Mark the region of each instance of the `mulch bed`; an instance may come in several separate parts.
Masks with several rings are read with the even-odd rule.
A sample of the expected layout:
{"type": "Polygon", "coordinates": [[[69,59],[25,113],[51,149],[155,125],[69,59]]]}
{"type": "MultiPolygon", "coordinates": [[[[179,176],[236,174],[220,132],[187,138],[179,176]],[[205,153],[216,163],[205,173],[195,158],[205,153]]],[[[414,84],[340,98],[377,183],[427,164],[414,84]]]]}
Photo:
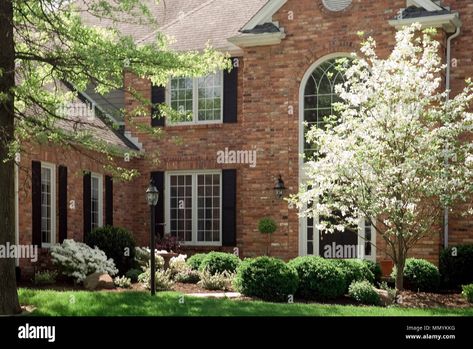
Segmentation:
{"type": "Polygon", "coordinates": [[[399,307],[408,308],[463,308],[472,307],[472,304],[468,303],[466,299],[459,293],[449,293],[445,294],[421,292],[403,291],[398,297],[397,302],[399,307]]]}

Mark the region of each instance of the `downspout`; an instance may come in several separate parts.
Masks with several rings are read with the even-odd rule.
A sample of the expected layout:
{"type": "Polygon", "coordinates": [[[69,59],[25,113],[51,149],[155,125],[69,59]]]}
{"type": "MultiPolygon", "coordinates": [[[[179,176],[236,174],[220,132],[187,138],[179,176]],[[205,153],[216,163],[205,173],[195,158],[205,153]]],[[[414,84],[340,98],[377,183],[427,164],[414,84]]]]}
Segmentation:
{"type": "MultiPolygon", "coordinates": [[[[447,90],[446,97],[446,101],[449,101],[450,94],[450,90],[451,62],[451,42],[460,35],[461,30],[460,25],[456,25],[456,29],[455,33],[448,37],[446,45],[446,92],[447,90]]],[[[444,224],[443,228],[444,234],[444,248],[448,248],[449,234],[449,208],[446,206],[444,209],[444,224]]],[[[445,166],[448,167],[448,158],[446,155],[445,160],[445,166]]]]}

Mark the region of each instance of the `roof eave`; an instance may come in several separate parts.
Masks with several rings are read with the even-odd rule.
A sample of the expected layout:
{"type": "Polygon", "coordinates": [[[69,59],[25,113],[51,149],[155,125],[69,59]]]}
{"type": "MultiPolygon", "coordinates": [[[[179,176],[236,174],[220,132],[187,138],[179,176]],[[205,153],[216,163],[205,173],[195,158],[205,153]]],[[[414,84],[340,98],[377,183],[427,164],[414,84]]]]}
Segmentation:
{"type": "Polygon", "coordinates": [[[403,27],[408,26],[414,23],[420,23],[423,29],[426,28],[440,28],[444,29],[448,33],[454,33],[458,27],[461,27],[462,23],[457,13],[450,13],[452,14],[447,14],[435,16],[429,16],[413,18],[399,19],[389,20],[389,24],[397,29],[401,29],[403,27]]]}
{"type": "Polygon", "coordinates": [[[242,36],[235,36],[227,39],[228,41],[237,46],[243,48],[261,46],[277,45],[281,43],[281,42],[287,35],[283,32],[276,33],[249,34],[242,36]]]}

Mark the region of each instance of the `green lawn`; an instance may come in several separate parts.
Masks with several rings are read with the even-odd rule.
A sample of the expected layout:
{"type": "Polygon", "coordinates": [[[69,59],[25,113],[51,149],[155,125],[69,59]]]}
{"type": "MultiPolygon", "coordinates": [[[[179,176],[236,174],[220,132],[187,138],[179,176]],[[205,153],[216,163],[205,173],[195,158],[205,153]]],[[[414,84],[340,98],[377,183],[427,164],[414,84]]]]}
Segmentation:
{"type": "Polygon", "coordinates": [[[242,301],[223,299],[205,299],[189,297],[185,297],[183,305],[180,301],[181,294],[173,292],[162,292],[153,297],[143,292],[103,292],[69,291],[64,292],[45,290],[19,289],[20,301],[22,305],[33,305],[37,308],[32,315],[47,316],[196,316],[473,316],[473,307],[465,309],[405,309],[393,307],[388,308],[356,306],[347,306],[312,304],[282,304],[252,301],[242,301]]]}

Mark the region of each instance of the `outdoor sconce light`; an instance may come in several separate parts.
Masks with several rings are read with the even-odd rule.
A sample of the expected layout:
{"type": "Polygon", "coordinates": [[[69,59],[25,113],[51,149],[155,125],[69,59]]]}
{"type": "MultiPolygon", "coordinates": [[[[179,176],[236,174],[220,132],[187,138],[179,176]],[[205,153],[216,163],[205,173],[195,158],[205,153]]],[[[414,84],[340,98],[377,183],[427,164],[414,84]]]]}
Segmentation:
{"type": "Polygon", "coordinates": [[[281,199],[283,196],[285,188],[286,189],[284,185],[284,182],[281,175],[280,174],[274,188],[275,194],[278,199],[281,199]]]}
{"type": "Polygon", "coordinates": [[[159,192],[154,184],[153,180],[151,180],[149,185],[146,191],[146,195],[147,201],[149,206],[156,206],[157,203],[159,199],[159,192]]]}
{"type": "Polygon", "coordinates": [[[159,192],[154,184],[153,180],[151,180],[148,187],[146,191],[146,197],[148,204],[150,208],[150,256],[151,262],[150,269],[150,283],[151,295],[155,295],[156,290],[155,277],[156,268],[155,253],[156,242],[155,239],[155,231],[156,227],[155,216],[155,207],[159,199],[159,192]]]}

